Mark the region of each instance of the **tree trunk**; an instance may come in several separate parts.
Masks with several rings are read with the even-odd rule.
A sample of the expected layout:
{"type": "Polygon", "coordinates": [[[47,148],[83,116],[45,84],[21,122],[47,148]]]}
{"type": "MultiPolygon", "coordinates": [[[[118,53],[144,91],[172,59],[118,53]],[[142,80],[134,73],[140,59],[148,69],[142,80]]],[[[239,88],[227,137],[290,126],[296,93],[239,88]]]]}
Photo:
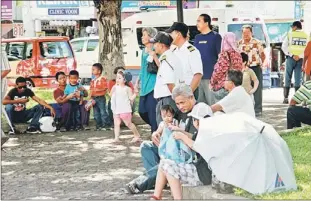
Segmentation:
{"type": "Polygon", "coordinates": [[[121,0],[99,0],[97,6],[98,9],[97,16],[99,31],[99,62],[103,65],[104,69],[103,75],[109,79],[113,79],[114,75],[113,76],[113,71],[115,67],[124,66],[123,47],[122,40],[121,17],[121,0]]]}

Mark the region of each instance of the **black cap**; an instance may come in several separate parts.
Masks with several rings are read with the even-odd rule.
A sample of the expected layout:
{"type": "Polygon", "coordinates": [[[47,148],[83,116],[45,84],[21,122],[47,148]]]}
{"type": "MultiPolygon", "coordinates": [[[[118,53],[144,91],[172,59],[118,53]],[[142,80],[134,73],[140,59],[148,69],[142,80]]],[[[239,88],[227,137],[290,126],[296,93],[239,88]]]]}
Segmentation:
{"type": "Polygon", "coordinates": [[[293,21],[292,27],[297,27],[298,29],[302,29],[302,25],[300,21],[295,21],[294,23],[293,21]]]}
{"type": "Polygon", "coordinates": [[[164,44],[168,46],[170,46],[173,40],[171,36],[167,33],[161,31],[159,32],[158,32],[156,36],[153,38],[151,38],[149,42],[154,43],[160,43],[164,44]]]}
{"type": "Polygon", "coordinates": [[[165,31],[168,33],[170,33],[174,31],[178,31],[179,32],[185,37],[187,36],[189,28],[188,27],[186,24],[179,22],[174,22],[172,26],[168,29],[165,31]]]}

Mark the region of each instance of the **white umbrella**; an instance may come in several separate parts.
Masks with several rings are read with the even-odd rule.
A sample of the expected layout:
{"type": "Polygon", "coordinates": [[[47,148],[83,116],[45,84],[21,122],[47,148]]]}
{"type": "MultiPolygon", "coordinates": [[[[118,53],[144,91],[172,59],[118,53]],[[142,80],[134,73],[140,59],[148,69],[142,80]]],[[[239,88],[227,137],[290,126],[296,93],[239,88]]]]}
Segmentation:
{"type": "Polygon", "coordinates": [[[230,184],[243,189],[253,194],[260,194],[264,193],[291,190],[296,190],[297,188],[293,167],[293,163],[289,148],[286,143],[279,135],[272,126],[254,118],[244,113],[234,113],[216,116],[201,120],[198,135],[193,147],[209,164],[213,172],[220,181],[230,184]]]}

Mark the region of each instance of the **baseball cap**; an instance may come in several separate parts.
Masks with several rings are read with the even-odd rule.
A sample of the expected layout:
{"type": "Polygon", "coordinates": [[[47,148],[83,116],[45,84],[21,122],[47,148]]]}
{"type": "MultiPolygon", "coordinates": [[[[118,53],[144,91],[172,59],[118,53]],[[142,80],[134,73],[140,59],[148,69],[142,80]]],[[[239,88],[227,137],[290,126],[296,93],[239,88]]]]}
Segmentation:
{"type": "Polygon", "coordinates": [[[291,27],[296,27],[302,29],[302,25],[300,21],[294,21],[291,27]]]}
{"type": "Polygon", "coordinates": [[[189,28],[188,27],[185,23],[178,22],[174,22],[172,26],[164,32],[171,33],[174,31],[177,31],[181,33],[184,36],[186,36],[188,32],[189,28]]]}
{"type": "Polygon", "coordinates": [[[173,40],[171,36],[167,33],[160,31],[162,32],[158,32],[154,38],[151,38],[149,42],[152,43],[160,43],[164,44],[168,46],[170,46],[173,40]]]}
{"type": "Polygon", "coordinates": [[[131,82],[132,80],[132,74],[129,72],[125,71],[124,74],[124,78],[126,82],[131,82]]]}
{"type": "Polygon", "coordinates": [[[203,119],[209,116],[209,117],[213,116],[213,112],[211,108],[206,104],[201,102],[201,103],[196,104],[193,108],[192,111],[187,115],[192,117],[194,118],[199,120],[202,119],[203,119]]]}

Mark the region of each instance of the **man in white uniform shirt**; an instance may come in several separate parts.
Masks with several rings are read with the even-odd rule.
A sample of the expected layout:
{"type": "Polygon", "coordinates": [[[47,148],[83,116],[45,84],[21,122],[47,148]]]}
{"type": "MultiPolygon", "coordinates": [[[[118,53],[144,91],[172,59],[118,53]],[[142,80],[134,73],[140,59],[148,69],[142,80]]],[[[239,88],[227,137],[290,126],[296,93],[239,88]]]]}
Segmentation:
{"type": "Polygon", "coordinates": [[[178,46],[173,51],[177,57],[178,57],[181,62],[183,66],[183,71],[185,82],[185,84],[189,85],[194,93],[195,98],[197,99],[198,97],[198,88],[202,78],[203,74],[203,67],[200,53],[197,49],[197,48],[190,44],[187,39],[187,36],[189,29],[187,25],[183,23],[178,22],[174,22],[174,24],[165,32],[170,33],[173,39],[173,45],[178,46]]]}
{"type": "Polygon", "coordinates": [[[163,105],[171,105],[174,109],[177,114],[178,110],[174,101],[171,96],[173,88],[178,84],[183,82],[182,66],[178,58],[173,54],[172,50],[170,50],[170,46],[173,40],[171,36],[164,32],[159,32],[156,36],[149,41],[155,44],[154,45],[156,54],[161,55],[159,59],[160,61],[160,66],[157,75],[154,91],[154,97],[158,102],[156,108],[156,117],[158,126],[162,119],[160,111],[163,105]]]}
{"type": "Polygon", "coordinates": [[[221,112],[221,111],[227,114],[233,113],[236,112],[243,112],[250,115],[251,116],[255,117],[255,114],[254,105],[251,97],[241,85],[242,85],[243,78],[243,74],[241,71],[233,70],[229,70],[225,82],[224,88],[230,93],[221,100],[215,104],[211,106],[212,109],[214,113],[217,112],[221,112]]]}

